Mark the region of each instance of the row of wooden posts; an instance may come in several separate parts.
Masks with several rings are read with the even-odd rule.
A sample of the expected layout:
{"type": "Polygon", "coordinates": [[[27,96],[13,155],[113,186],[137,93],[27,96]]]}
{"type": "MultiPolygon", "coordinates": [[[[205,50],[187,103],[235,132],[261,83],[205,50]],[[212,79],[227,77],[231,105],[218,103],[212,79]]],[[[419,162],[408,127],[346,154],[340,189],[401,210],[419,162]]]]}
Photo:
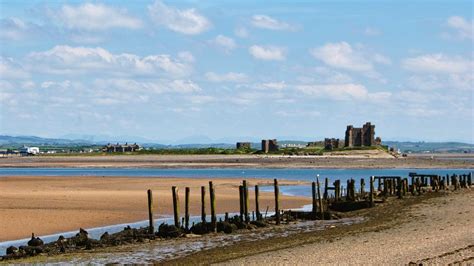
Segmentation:
{"type": "MultiPolygon", "coordinates": [[[[420,194],[423,187],[430,187],[436,191],[440,189],[446,189],[452,184],[455,190],[472,185],[472,173],[465,175],[455,175],[443,177],[436,175],[431,175],[410,173],[411,181],[411,186],[407,178],[403,178],[399,176],[371,176],[369,180],[369,187],[368,199],[365,190],[365,181],[362,177],[360,181],[360,191],[356,194],[355,184],[355,180],[351,179],[347,180],[346,194],[344,199],[342,195],[343,189],[340,180],[334,180],[333,186],[329,186],[329,179],[325,177],[325,183],[323,195],[321,196],[319,177],[312,184],[312,211],[314,215],[319,214],[320,218],[324,217],[323,213],[327,211],[327,207],[330,202],[338,202],[344,200],[349,202],[356,201],[361,199],[368,200],[370,208],[374,206],[375,188],[374,184],[376,179],[378,182],[378,190],[382,196],[387,196],[396,195],[401,198],[410,192],[414,195],[417,193],[420,194]],[[334,190],[333,197],[330,197],[329,191],[334,190]]],[[[189,187],[185,187],[185,214],[183,220],[184,224],[180,224],[178,188],[174,185],[172,189],[174,225],[179,228],[183,225],[186,230],[189,230],[189,223],[190,213],[189,209],[190,191],[189,187]]],[[[242,184],[239,187],[240,222],[250,223],[249,208],[249,190],[247,181],[243,180],[242,184]]],[[[213,231],[216,231],[217,226],[215,189],[211,180],[209,183],[209,193],[211,217],[210,225],[213,231]]],[[[281,218],[279,196],[279,189],[278,180],[274,178],[273,187],[274,185],[275,209],[275,223],[280,224],[281,218]]],[[[150,233],[154,233],[153,200],[152,190],[148,190],[148,201],[149,227],[150,233]]],[[[260,208],[259,201],[259,186],[255,185],[254,189],[255,195],[255,206],[254,219],[260,222],[263,218],[260,208]]],[[[201,222],[206,224],[206,190],[205,186],[201,186],[201,222]]],[[[225,213],[225,219],[228,220],[228,213],[225,213]]]]}

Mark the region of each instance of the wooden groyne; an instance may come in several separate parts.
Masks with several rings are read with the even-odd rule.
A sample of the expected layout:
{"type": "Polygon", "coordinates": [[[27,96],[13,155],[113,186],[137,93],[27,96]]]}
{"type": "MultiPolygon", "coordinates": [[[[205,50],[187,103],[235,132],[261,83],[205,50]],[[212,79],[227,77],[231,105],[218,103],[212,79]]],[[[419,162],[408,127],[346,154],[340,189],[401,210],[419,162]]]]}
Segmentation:
{"type": "Polygon", "coordinates": [[[464,189],[470,189],[472,185],[472,173],[453,175],[419,174],[414,172],[405,176],[373,176],[357,181],[351,178],[344,182],[344,186],[340,179],[325,178],[322,185],[318,175],[310,185],[312,207],[310,211],[280,210],[280,189],[278,179],[273,179],[274,211],[271,215],[267,215],[269,207],[262,211],[259,201],[260,188],[257,183],[254,187],[254,209],[250,208],[251,185],[244,179],[239,187],[239,213],[233,216],[226,212],[224,217],[219,219],[216,213],[216,204],[219,204],[214,192],[220,188],[214,185],[212,181],[209,182],[209,203],[207,199],[206,186],[200,186],[200,193],[201,213],[199,222],[190,223],[190,213],[189,209],[191,188],[184,186],[184,217],[179,208],[179,188],[175,186],[171,187],[173,206],[173,224],[167,224],[163,223],[156,228],[154,219],[157,200],[160,196],[153,193],[150,189],[146,191],[148,206],[148,226],[143,228],[136,228],[126,227],[120,232],[113,234],[105,233],[98,239],[89,238],[88,232],[82,229],[73,237],[67,238],[60,236],[56,241],[46,244],[33,234],[31,239],[26,245],[18,247],[11,246],[7,248],[5,256],[0,257],[0,261],[44,254],[51,255],[77,251],[95,249],[105,247],[152,241],[158,239],[166,239],[180,237],[190,234],[199,234],[231,233],[241,230],[252,230],[259,227],[276,226],[298,220],[312,220],[335,219],[339,217],[338,213],[352,211],[364,208],[373,208],[389,199],[400,200],[409,197],[417,197],[426,193],[435,193],[445,191],[456,191],[464,189]],[[208,206],[210,210],[210,218],[206,211],[208,206]]]}

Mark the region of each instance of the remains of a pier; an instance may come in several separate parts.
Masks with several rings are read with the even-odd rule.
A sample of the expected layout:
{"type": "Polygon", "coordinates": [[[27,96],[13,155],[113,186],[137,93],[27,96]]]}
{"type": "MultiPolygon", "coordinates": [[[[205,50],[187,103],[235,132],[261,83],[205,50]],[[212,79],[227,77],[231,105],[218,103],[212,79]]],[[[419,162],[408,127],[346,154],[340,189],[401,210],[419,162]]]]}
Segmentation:
{"type": "Polygon", "coordinates": [[[346,130],[345,137],[345,147],[355,147],[368,146],[372,146],[376,145],[375,136],[375,125],[372,125],[371,122],[366,122],[368,123],[364,124],[362,128],[354,128],[352,125],[348,125],[346,130]]]}
{"type": "Polygon", "coordinates": [[[262,140],[261,143],[261,151],[264,153],[274,152],[279,150],[279,148],[278,143],[276,139],[270,139],[266,140],[262,140]]]}

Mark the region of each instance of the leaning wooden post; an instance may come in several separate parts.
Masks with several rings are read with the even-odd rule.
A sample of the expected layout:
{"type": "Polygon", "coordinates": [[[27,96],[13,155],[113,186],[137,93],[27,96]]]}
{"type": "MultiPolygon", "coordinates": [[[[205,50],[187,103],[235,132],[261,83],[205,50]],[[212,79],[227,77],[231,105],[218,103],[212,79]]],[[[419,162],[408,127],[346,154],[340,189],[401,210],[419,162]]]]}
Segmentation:
{"type": "Polygon", "coordinates": [[[178,192],[178,188],[175,186],[173,186],[172,189],[173,204],[174,222],[176,227],[178,228],[180,227],[179,214],[179,203],[178,192]]]}
{"type": "Polygon", "coordinates": [[[191,188],[187,187],[185,189],[185,229],[188,230],[189,230],[189,216],[190,218],[189,211],[189,207],[190,193],[190,189],[191,188]]]}
{"type": "Polygon", "coordinates": [[[325,178],[325,185],[324,192],[323,196],[324,200],[328,200],[328,193],[329,179],[327,178],[325,178]]]}
{"type": "Polygon", "coordinates": [[[370,179],[370,196],[369,194],[370,207],[374,207],[374,176],[371,176],[370,179]]]}
{"type": "Polygon", "coordinates": [[[280,223],[280,218],[279,201],[279,190],[278,183],[277,179],[274,179],[274,185],[275,203],[275,212],[276,224],[279,225],[280,223]]]}
{"type": "Polygon", "coordinates": [[[205,186],[201,186],[201,221],[202,223],[206,223],[206,218],[205,201],[205,186]]]}
{"type": "Polygon", "coordinates": [[[211,211],[211,225],[214,232],[216,232],[217,228],[217,224],[215,208],[215,193],[212,181],[210,181],[209,184],[210,197],[211,211]]]}
{"type": "Polygon", "coordinates": [[[313,215],[315,215],[317,211],[316,194],[316,183],[314,182],[312,182],[312,211],[313,215]]]}
{"type": "Polygon", "coordinates": [[[149,232],[150,234],[154,234],[154,225],[153,208],[153,201],[152,190],[148,189],[147,193],[148,197],[148,207],[149,225],[149,232]]]}
{"type": "Polygon", "coordinates": [[[261,216],[259,206],[259,189],[258,185],[255,185],[255,205],[257,221],[260,221],[261,220],[261,216]]]}
{"type": "Polygon", "coordinates": [[[245,222],[248,223],[250,222],[249,212],[248,208],[249,204],[249,201],[248,188],[246,180],[243,180],[243,187],[244,205],[244,212],[245,222]]]}
{"type": "Polygon", "coordinates": [[[239,211],[240,222],[244,222],[244,192],[243,187],[241,184],[239,187],[239,211]]]}
{"type": "Polygon", "coordinates": [[[319,203],[319,210],[321,217],[322,220],[323,218],[323,205],[321,196],[320,189],[319,177],[317,177],[317,182],[316,180],[317,186],[317,191],[319,203]]]}

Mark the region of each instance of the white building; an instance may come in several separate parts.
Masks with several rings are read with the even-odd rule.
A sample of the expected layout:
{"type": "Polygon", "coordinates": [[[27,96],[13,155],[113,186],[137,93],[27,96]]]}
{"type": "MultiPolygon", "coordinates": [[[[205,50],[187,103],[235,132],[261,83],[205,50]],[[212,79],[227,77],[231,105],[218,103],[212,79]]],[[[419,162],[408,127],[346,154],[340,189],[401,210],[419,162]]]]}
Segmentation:
{"type": "Polygon", "coordinates": [[[26,147],[26,146],[20,149],[20,154],[23,155],[35,155],[40,153],[39,148],[37,147],[26,147]]]}

